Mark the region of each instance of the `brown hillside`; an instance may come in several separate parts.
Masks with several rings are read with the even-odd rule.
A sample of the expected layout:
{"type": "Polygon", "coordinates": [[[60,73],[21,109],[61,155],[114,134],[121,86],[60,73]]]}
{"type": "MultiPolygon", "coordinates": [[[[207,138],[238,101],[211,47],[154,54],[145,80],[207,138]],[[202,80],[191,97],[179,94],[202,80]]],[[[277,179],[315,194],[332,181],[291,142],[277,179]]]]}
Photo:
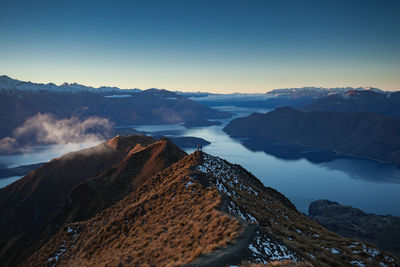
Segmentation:
{"type": "Polygon", "coordinates": [[[183,157],[185,153],[166,140],[161,140],[155,143],[155,139],[145,136],[117,136],[98,146],[69,154],[53,160],[14,183],[0,191],[0,211],[3,215],[0,220],[0,261],[5,265],[12,265],[27,256],[36,249],[38,245],[48,239],[47,232],[51,233],[57,230],[57,224],[61,225],[66,218],[72,221],[76,219],[89,218],[106,207],[110,206],[120,200],[131,191],[133,186],[142,182],[145,177],[149,177],[183,157]],[[65,203],[74,204],[72,197],[78,194],[70,194],[75,187],[85,188],[84,184],[92,195],[80,192],[79,197],[86,200],[85,205],[69,205],[64,213],[57,212],[65,203]],[[107,187],[108,198],[96,197],[94,196],[102,196],[103,187],[107,187]],[[51,227],[42,235],[44,228],[49,226],[51,221],[51,227]],[[58,213],[56,220],[50,219],[58,213]],[[132,158],[135,164],[128,164],[132,158]],[[96,179],[88,179],[93,177],[99,177],[96,179]],[[133,183],[135,177],[139,179],[133,183]],[[78,185],[87,180],[83,185],[78,185]],[[40,238],[43,241],[37,242],[40,238]],[[96,205],[95,201],[99,201],[96,205]]]}
{"type": "Polygon", "coordinates": [[[116,266],[120,265],[141,266],[160,266],[181,265],[191,261],[200,255],[211,252],[232,242],[239,233],[241,228],[238,221],[225,215],[216,209],[221,203],[221,197],[215,187],[207,188],[198,183],[193,183],[190,177],[191,169],[195,164],[197,158],[192,154],[164,171],[154,176],[122,201],[87,221],[67,225],[34,255],[21,265],[40,266],[56,263],[61,266],[116,266]]]}
{"type": "Polygon", "coordinates": [[[79,185],[70,193],[68,201],[58,215],[55,221],[56,225],[61,225],[67,222],[72,222],[86,220],[91,218],[102,210],[111,206],[121,200],[144,182],[150,177],[186,156],[186,153],[180,149],[167,139],[161,139],[153,144],[130,151],[126,158],[118,164],[96,177],[90,179],[79,185]]]}
{"type": "Polygon", "coordinates": [[[316,266],[349,266],[354,264],[398,266],[399,262],[388,254],[367,243],[344,238],[327,230],[317,223],[297,211],[287,198],[272,188],[267,188],[255,177],[241,167],[201,152],[197,152],[188,156],[147,180],[121,201],[88,220],[66,225],[37,252],[20,265],[25,266],[41,266],[45,265],[72,266],[176,266],[188,264],[188,266],[221,266],[246,262],[265,264],[276,261],[308,262],[316,266]]]}

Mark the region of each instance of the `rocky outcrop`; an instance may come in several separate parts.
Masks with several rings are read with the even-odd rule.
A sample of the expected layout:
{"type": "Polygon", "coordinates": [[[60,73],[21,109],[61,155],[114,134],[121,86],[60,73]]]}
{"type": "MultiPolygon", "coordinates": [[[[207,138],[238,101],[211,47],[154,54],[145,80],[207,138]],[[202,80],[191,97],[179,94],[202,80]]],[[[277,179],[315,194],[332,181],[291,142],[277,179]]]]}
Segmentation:
{"type": "Polygon", "coordinates": [[[369,242],[374,244],[380,248],[391,253],[400,258],[400,218],[393,216],[387,216],[372,214],[368,214],[358,209],[348,206],[340,205],[339,203],[326,200],[318,200],[311,203],[309,209],[309,214],[312,219],[318,222],[326,228],[343,236],[369,242]]]}

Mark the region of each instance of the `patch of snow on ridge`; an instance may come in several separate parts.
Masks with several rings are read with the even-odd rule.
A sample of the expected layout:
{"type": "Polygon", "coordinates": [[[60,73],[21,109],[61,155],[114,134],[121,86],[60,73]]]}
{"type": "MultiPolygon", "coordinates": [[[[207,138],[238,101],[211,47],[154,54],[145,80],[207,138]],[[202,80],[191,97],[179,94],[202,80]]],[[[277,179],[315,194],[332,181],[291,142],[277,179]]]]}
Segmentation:
{"type": "Polygon", "coordinates": [[[363,252],[368,254],[372,257],[375,257],[379,255],[380,253],[379,251],[374,248],[370,247],[369,248],[366,244],[362,244],[363,250],[363,252]]]}
{"type": "Polygon", "coordinates": [[[334,254],[338,254],[341,252],[339,250],[335,248],[331,248],[331,252],[334,254]]]}
{"type": "Polygon", "coordinates": [[[389,262],[392,263],[396,262],[394,260],[394,259],[386,255],[384,255],[384,259],[389,262]]]}
{"type": "Polygon", "coordinates": [[[66,247],[65,240],[60,246],[57,252],[54,253],[48,260],[49,263],[53,263],[52,266],[57,266],[57,263],[61,255],[62,256],[66,251],[66,247]]]}
{"type": "Polygon", "coordinates": [[[239,207],[235,205],[235,203],[231,201],[227,206],[227,208],[230,214],[234,215],[249,223],[254,223],[258,224],[258,223],[255,217],[254,217],[250,214],[246,213],[242,213],[239,207]]]}
{"type": "MultiPolygon", "coordinates": [[[[212,174],[215,179],[214,184],[219,192],[223,193],[235,200],[239,198],[239,192],[246,192],[252,195],[258,196],[258,189],[251,186],[251,185],[243,183],[240,178],[243,174],[239,170],[237,166],[230,164],[224,160],[217,157],[211,156],[205,153],[202,153],[203,159],[203,163],[197,166],[196,169],[201,172],[209,174],[212,174]]],[[[238,217],[249,223],[257,223],[256,219],[253,215],[243,211],[234,202],[230,201],[230,202],[227,206],[229,213],[238,217]]]]}
{"type": "Polygon", "coordinates": [[[257,189],[245,184],[241,183],[239,176],[241,175],[238,171],[235,166],[228,163],[226,161],[216,157],[203,153],[203,163],[197,166],[197,170],[204,173],[211,173],[216,178],[215,185],[218,187],[219,184],[223,184],[225,188],[232,188],[239,189],[243,191],[247,191],[249,194],[258,195],[257,189]]]}
{"type": "Polygon", "coordinates": [[[249,246],[249,248],[252,253],[252,261],[259,263],[265,264],[271,261],[280,261],[289,260],[297,262],[299,259],[296,254],[292,252],[284,245],[274,241],[264,235],[259,231],[257,231],[255,237],[253,241],[249,246]]]}
{"type": "Polygon", "coordinates": [[[363,263],[365,262],[359,261],[353,260],[355,261],[352,261],[349,263],[355,266],[364,267],[367,266],[363,263]]]}
{"type": "Polygon", "coordinates": [[[189,181],[185,184],[186,189],[187,188],[193,184],[193,182],[189,181]]]}
{"type": "MultiPolygon", "coordinates": [[[[395,260],[389,256],[381,253],[380,251],[375,248],[368,245],[369,244],[361,243],[362,249],[362,251],[357,250],[357,245],[361,244],[357,242],[356,242],[351,245],[348,247],[352,249],[352,253],[354,254],[358,254],[362,252],[368,255],[369,256],[369,260],[372,261],[372,259],[378,260],[383,256],[386,262],[393,263],[395,262],[395,260]]],[[[352,261],[351,264],[357,266],[366,266],[364,262],[360,261],[352,261]]],[[[382,264],[386,264],[381,262],[380,265],[383,266],[382,264]]]]}

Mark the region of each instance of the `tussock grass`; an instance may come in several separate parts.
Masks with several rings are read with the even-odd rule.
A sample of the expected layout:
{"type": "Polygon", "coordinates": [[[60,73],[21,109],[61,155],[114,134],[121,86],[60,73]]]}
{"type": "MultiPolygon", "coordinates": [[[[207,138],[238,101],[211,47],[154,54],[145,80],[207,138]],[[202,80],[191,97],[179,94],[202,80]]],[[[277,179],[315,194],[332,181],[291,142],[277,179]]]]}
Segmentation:
{"type": "MultiPolygon", "coordinates": [[[[199,164],[199,152],[187,157],[149,179],[124,199],[90,220],[68,225],[23,264],[27,266],[41,266],[55,263],[54,256],[65,247],[65,251],[59,255],[58,266],[179,266],[190,262],[199,256],[204,255],[231,244],[242,231],[242,220],[226,215],[219,210],[220,208],[227,212],[227,205],[233,204],[240,209],[243,214],[249,214],[256,218],[256,224],[274,238],[292,249],[308,263],[272,262],[265,265],[249,265],[244,262],[243,266],[350,266],[351,261],[361,261],[367,266],[377,266],[381,263],[385,263],[389,266],[396,266],[397,262],[386,260],[387,254],[378,251],[378,255],[373,257],[362,251],[366,248],[377,249],[372,245],[345,238],[327,230],[303,214],[299,213],[290,201],[274,189],[264,187],[262,183],[244,169],[240,171],[238,186],[225,185],[231,196],[218,192],[215,186],[206,187],[190,178],[196,176],[195,166],[199,164]],[[67,231],[70,227],[74,231],[67,231]]],[[[217,179],[208,175],[206,179],[217,179]]]]}
{"type": "Polygon", "coordinates": [[[221,203],[221,196],[214,187],[204,188],[201,184],[191,181],[190,175],[189,162],[181,162],[154,176],[134,192],[115,205],[87,221],[68,225],[65,229],[56,235],[34,255],[25,262],[28,266],[42,266],[56,261],[48,261],[59,249],[64,243],[67,250],[59,257],[58,266],[117,266],[121,265],[126,266],[179,266],[189,262],[202,254],[206,254],[226,246],[235,240],[242,228],[238,221],[225,215],[218,209],[221,203]],[[68,233],[68,227],[75,230],[68,233]]]}

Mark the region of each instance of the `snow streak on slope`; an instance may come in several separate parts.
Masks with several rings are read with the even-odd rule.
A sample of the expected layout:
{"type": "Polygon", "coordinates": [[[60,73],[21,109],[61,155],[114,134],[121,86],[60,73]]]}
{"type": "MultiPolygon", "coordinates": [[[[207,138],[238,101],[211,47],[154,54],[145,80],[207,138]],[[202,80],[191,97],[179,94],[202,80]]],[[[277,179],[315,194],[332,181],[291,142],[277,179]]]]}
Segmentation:
{"type": "MultiPolygon", "coordinates": [[[[250,180],[243,179],[244,175],[243,171],[239,166],[230,164],[222,159],[203,153],[203,163],[195,168],[199,171],[208,174],[212,174],[213,178],[214,184],[221,193],[227,196],[228,202],[226,205],[227,212],[232,215],[249,224],[254,224],[259,225],[257,220],[252,212],[241,205],[240,201],[244,194],[259,196],[260,192],[260,188],[256,184],[252,184],[250,180]]],[[[262,229],[257,230],[248,247],[251,252],[251,260],[256,263],[266,263],[270,261],[282,260],[305,261],[295,251],[266,232],[266,229],[262,229]]]]}
{"type": "Polygon", "coordinates": [[[228,162],[201,152],[202,161],[195,169],[206,174],[208,179],[222,195],[225,202],[221,209],[237,218],[246,224],[256,225],[257,229],[248,247],[251,252],[250,261],[256,263],[266,263],[270,261],[277,261],[291,260],[297,262],[307,261],[312,262],[322,262],[327,258],[335,262],[345,262],[349,265],[359,264],[359,266],[365,265],[378,264],[382,266],[396,266],[396,261],[389,255],[369,244],[347,239],[328,231],[302,214],[298,212],[288,199],[274,189],[263,186],[259,180],[240,166],[228,162]]]}

